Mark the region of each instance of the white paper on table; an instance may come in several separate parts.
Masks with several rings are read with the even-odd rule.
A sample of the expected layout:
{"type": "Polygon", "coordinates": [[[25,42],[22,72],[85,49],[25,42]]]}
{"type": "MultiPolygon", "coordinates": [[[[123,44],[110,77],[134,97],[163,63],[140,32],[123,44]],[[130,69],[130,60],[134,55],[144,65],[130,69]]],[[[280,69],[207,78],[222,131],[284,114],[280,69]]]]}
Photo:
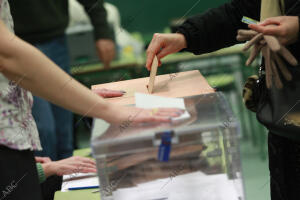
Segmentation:
{"type": "Polygon", "coordinates": [[[75,174],[65,175],[63,178],[64,182],[63,180],[61,191],[63,192],[70,191],[67,189],[71,188],[78,187],[86,187],[99,186],[99,181],[97,176],[91,177],[89,177],[95,173],[82,174],[84,173],[73,173],[75,174]],[[72,180],[68,180],[71,178],[76,178],[74,177],[79,178],[80,176],[80,179],[72,180]]]}
{"type": "MultiPolygon", "coordinates": [[[[136,107],[148,109],[155,108],[177,108],[181,109],[186,110],[185,103],[183,98],[171,98],[156,96],[147,94],[139,93],[135,93],[135,97],[136,107]]],[[[181,120],[186,119],[190,117],[190,114],[186,111],[181,116],[174,118],[171,119],[174,120],[181,120]]]]}
{"type": "Polygon", "coordinates": [[[157,200],[168,199],[168,198],[167,194],[154,188],[142,189],[138,187],[132,187],[134,188],[130,188],[120,189],[113,193],[114,200],[157,200]]]}
{"type": "Polygon", "coordinates": [[[184,180],[184,178],[181,178],[176,181],[175,178],[173,183],[169,184],[169,187],[165,187],[170,193],[170,198],[168,199],[175,200],[184,199],[191,200],[195,199],[220,200],[238,200],[238,194],[234,185],[233,181],[228,179],[226,174],[219,174],[217,175],[211,175],[199,177],[196,177],[184,180]],[[175,191],[177,192],[170,192],[175,191]]]}
{"type": "Polygon", "coordinates": [[[63,177],[63,181],[67,181],[71,179],[78,178],[82,178],[94,176],[97,176],[97,173],[72,173],[74,174],[64,175],[63,177]]]}
{"type": "Polygon", "coordinates": [[[148,200],[196,200],[200,199],[211,200],[238,200],[239,195],[238,195],[233,181],[228,179],[226,174],[206,175],[201,172],[194,172],[174,177],[170,182],[170,178],[159,179],[152,181],[146,183],[140,184],[136,187],[122,189],[116,190],[113,194],[115,200],[141,200],[139,199],[148,200]]]}

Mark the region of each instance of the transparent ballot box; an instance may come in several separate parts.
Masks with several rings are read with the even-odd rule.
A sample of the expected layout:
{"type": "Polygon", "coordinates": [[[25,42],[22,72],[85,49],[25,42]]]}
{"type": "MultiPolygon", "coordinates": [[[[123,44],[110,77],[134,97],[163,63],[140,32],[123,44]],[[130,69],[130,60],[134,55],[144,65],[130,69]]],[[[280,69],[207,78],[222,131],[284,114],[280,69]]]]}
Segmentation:
{"type": "Polygon", "coordinates": [[[239,127],[222,93],[213,93],[189,97],[184,98],[186,107],[191,116],[190,118],[165,124],[133,124],[131,120],[118,125],[110,125],[102,121],[101,131],[93,131],[92,144],[93,155],[96,160],[100,186],[101,199],[106,200],[110,199],[119,200],[196,200],[202,199],[209,200],[240,200],[244,198],[239,149],[239,127]]]}

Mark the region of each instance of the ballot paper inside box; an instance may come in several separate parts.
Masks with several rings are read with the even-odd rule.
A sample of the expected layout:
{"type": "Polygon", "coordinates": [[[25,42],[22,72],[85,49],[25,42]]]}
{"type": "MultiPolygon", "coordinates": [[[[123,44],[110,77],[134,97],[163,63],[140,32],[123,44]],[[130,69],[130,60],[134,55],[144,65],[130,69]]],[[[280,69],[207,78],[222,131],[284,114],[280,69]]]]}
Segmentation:
{"type": "Polygon", "coordinates": [[[191,117],[180,121],[176,121],[170,124],[132,124],[128,121],[127,126],[109,125],[101,134],[93,132],[92,141],[93,156],[96,158],[100,187],[101,199],[105,200],[110,199],[176,199],[197,199],[201,196],[207,200],[244,199],[238,140],[238,125],[222,93],[212,93],[184,98],[185,105],[191,117]],[[208,193],[214,193],[207,197],[208,193]]]}

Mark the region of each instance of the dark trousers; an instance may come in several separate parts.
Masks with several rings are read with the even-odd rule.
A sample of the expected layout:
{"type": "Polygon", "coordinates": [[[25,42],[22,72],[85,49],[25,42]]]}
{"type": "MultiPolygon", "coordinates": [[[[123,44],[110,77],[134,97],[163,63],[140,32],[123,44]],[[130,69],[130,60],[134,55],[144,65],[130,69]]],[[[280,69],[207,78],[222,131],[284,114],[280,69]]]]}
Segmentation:
{"type": "Polygon", "coordinates": [[[269,133],[268,143],[269,155],[270,182],[271,194],[271,200],[300,200],[300,142],[295,141],[273,134],[274,133],[269,133]]]}
{"type": "Polygon", "coordinates": [[[53,200],[55,192],[61,190],[62,180],[62,176],[52,176],[48,178],[47,177],[46,181],[41,184],[42,193],[43,197],[43,200],[53,200]]]}
{"type": "MultiPolygon", "coordinates": [[[[73,153],[73,116],[71,112],[53,104],[43,99],[38,97],[34,97],[34,101],[32,111],[33,116],[36,122],[43,150],[41,151],[37,151],[35,155],[38,156],[43,156],[50,157],[53,161],[71,157],[73,153]]],[[[48,57],[66,72],[69,73],[69,57],[66,38],[65,36],[61,36],[46,42],[35,44],[34,45],[40,50],[48,57]]],[[[62,88],[59,88],[60,93],[63,93],[63,85],[62,88]]],[[[65,84],[68,84],[67,79],[65,84]]],[[[60,95],[59,93],[56,95],[60,95]]]]}
{"type": "Polygon", "coordinates": [[[42,200],[41,189],[38,178],[36,166],[33,154],[33,152],[28,150],[21,151],[10,149],[4,146],[0,146],[0,200],[42,200]]]}

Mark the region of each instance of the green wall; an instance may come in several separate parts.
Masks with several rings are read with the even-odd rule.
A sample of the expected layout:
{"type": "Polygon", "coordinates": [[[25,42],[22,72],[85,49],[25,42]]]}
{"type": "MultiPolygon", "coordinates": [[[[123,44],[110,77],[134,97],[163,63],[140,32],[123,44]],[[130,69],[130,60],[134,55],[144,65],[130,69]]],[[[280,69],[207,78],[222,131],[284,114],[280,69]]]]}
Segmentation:
{"type": "Polygon", "coordinates": [[[105,0],[117,6],[121,14],[122,22],[123,27],[131,32],[136,31],[142,32],[144,34],[151,34],[155,32],[161,32],[164,28],[168,26],[170,21],[175,18],[180,18],[188,12],[187,16],[191,16],[205,11],[210,8],[215,7],[229,1],[230,0],[105,0]]]}

